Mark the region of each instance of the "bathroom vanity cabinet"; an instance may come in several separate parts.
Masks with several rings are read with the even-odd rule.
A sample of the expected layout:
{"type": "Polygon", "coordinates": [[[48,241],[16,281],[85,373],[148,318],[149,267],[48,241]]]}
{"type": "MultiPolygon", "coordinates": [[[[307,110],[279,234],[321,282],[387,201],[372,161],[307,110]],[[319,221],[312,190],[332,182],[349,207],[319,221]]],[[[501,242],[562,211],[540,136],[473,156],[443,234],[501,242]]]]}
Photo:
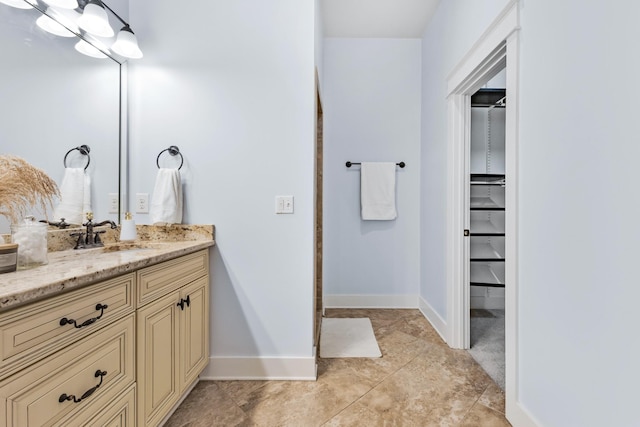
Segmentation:
{"type": "Polygon", "coordinates": [[[157,426],[167,417],[185,393],[189,391],[208,362],[209,312],[209,277],[208,248],[72,290],[0,312],[1,349],[0,354],[0,426],[25,427],[46,426],[157,426]]]}
{"type": "Polygon", "coordinates": [[[180,399],[182,395],[192,387],[198,376],[208,363],[209,341],[208,315],[209,311],[209,288],[208,257],[206,252],[201,252],[144,269],[137,273],[138,283],[138,329],[137,350],[139,395],[138,400],[138,426],[156,426],[162,421],[180,399]]]}

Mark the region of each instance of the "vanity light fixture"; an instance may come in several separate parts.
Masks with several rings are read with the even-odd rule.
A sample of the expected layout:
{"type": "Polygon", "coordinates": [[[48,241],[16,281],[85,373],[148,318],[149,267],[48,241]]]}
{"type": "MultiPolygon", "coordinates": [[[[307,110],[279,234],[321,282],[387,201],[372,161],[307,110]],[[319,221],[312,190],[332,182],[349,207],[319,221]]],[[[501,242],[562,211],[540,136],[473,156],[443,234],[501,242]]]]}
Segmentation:
{"type": "Polygon", "coordinates": [[[142,57],[143,54],[138,45],[137,38],[131,29],[129,24],[120,17],[117,13],[101,0],[90,0],[85,4],[83,14],[78,21],[79,26],[89,33],[98,36],[105,37],[109,37],[113,36],[114,32],[108,21],[106,10],[110,11],[123,25],[122,29],[118,32],[115,43],[110,48],[117,54],[127,58],[137,59],[142,57]]]}
{"type": "Polygon", "coordinates": [[[78,27],[51,7],[46,9],[46,14],[42,14],[36,21],[36,24],[42,29],[52,34],[63,37],[74,37],[77,35],[72,31],[79,32],[78,27]]]}
{"type": "Polygon", "coordinates": [[[85,6],[82,15],[78,20],[79,27],[93,35],[103,37],[111,37],[115,34],[111,26],[110,26],[104,4],[101,0],[90,0],[85,6]]]}
{"type": "Polygon", "coordinates": [[[111,47],[112,51],[122,57],[135,59],[142,58],[143,54],[138,45],[137,39],[130,26],[102,0],[0,0],[0,3],[17,8],[24,9],[35,8],[43,14],[36,21],[38,27],[52,34],[64,37],[78,36],[80,40],[74,47],[79,52],[95,58],[105,58],[110,56],[109,49],[102,43],[89,35],[105,38],[114,37],[114,31],[109,22],[107,10],[111,12],[123,25],[111,47]],[[81,16],[75,9],[83,10],[81,16]],[[43,3],[53,6],[44,8],[43,3]]]}
{"type": "Polygon", "coordinates": [[[75,49],[79,52],[83,54],[91,57],[100,59],[107,58],[107,55],[95,46],[100,44],[96,41],[98,40],[87,38],[91,42],[90,44],[87,40],[81,39],[75,44],[75,49]]]}
{"type": "Polygon", "coordinates": [[[115,43],[110,48],[119,55],[129,58],[136,59],[142,58],[143,54],[138,45],[136,36],[127,23],[118,33],[115,43]]]}

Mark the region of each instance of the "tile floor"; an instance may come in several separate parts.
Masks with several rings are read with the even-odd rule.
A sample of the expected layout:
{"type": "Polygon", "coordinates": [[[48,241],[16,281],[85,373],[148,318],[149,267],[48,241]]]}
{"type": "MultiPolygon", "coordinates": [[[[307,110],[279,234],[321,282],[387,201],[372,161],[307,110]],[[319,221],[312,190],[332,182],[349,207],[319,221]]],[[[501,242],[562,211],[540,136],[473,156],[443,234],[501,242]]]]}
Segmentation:
{"type": "Polygon", "coordinates": [[[370,317],[383,357],[375,359],[318,359],[318,381],[201,381],[166,423],[164,427],[255,426],[275,427],[286,426],[304,427],[313,426],[454,426],[477,427],[510,426],[504,415],[504,394],[465,350],[452,350],[442,340],[418,310],[377,310],[331,309],[325,314],[329,317],[370,317]]]}

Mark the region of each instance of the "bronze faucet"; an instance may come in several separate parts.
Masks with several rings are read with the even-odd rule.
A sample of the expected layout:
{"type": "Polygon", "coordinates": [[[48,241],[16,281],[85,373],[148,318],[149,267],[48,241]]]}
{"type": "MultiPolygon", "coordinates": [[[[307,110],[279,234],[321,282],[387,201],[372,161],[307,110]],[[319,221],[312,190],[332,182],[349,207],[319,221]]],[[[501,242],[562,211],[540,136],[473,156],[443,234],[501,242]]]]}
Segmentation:
{"type": "Polygon", "coordinates": [[[104,230],[94,231],[94,227],[110,224],[111,228],[113,229],[117,228],[117,224],[111,220],[107,220],[97,223],[93,222],[93,212],[86,212],[87,222],[81,225],[86,226],[86,232],[71,233],[71,236],[78,237],[74,249],[91,248],[104,246],[99,235],[106,232],[104,230]]]}

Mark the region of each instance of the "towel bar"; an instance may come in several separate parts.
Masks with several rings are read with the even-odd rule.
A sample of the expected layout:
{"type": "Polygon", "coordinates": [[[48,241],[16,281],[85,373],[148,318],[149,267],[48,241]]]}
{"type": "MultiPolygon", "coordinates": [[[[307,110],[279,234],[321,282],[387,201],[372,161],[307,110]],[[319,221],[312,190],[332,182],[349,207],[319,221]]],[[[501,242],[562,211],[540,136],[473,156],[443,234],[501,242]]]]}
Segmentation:
{"type": "MultiPolygon", "coordinates": [[[[346,163],[346,167],[349,168],[353,165],[359,165],[362,163],[358,162],[354,162],[348,161],[346,163]]],[[[401,168],[403,168],[406,166],[405,162],[401,161],[401,162],[395,164],[401,168]]]]}

